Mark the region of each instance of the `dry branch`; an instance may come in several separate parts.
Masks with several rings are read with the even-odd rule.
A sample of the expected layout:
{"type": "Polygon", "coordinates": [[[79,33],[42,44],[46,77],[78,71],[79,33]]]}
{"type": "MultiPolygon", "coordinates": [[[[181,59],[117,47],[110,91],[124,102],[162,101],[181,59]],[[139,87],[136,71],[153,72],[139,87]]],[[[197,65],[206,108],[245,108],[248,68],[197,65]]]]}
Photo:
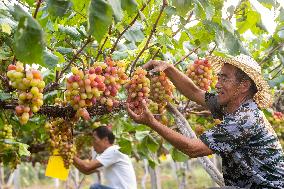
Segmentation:
{"type": "MultiPolygon", "coordinates": [[[[178,110],[176,107],[171,104],[169,104],[168,103],[167,108],[175,117],[175,121],[177,126],[181,133],[187,137],[192,138],[197,138],[194,132],[191,128],[187,121],[184,117],[178,110]]],[[[220,186],[224,186],[224,180],[222,175],[212,162],[210,160],[208,157],[204,156],[205,157],[199,157],[197,158],[203,167],[215,182],[220,186]]]]}

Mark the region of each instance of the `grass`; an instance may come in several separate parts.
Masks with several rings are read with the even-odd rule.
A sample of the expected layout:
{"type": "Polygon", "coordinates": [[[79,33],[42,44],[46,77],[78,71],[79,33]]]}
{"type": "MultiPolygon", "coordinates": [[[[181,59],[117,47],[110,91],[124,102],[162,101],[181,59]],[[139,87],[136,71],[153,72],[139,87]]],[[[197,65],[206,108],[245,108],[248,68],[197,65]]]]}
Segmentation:
{"type": "MultiPolygon", "coordinates": [[[[199,163],[193,160],[189,167],[187,167],[186,176],[186,188],[197,189],[204,189],[213,186],[213,183],[210,177],[202,167],[199,163]]],[[[178,182],[181,178],[181,172],[175,170],[170,160],[162,162],[159,167],[161,186],[162,189],[175,189],[179,188],[178,182]]],[[[21,169],[21,180],[24,181],[25,179],[25,187],[22,189],[55,189],[54,180],[43,176],[45,167],[41,166],[37,176],[34,176],[40,179],[38,179],[29,184],[27,184],[26,180],[31,180],[31,175],[27,176],[26,171],[36,173],[33,171],[31,171],[32,167],[30,166],[26,166],[29,168],[21,169]]],[[[145,175],[143,165],[141,162],[134,162],[134,166],[137,178],[138,189],[142,189],[141,183],[142,177],[145,175]]],[[[88,175],[85,179],[82,185],[81,189],[89,189],[89,187],[95,180],[94,175],[88,175]]],[[[146,182],[146,188],[151,189],[151,180],[150,175],[147,175],[146,182]]],[[[60,185],[59,189],[66,189],[66,182],[60,181],[60,185]]],[[[70,183],[70,189],[75,187],[72,181],[70,183]]]]}

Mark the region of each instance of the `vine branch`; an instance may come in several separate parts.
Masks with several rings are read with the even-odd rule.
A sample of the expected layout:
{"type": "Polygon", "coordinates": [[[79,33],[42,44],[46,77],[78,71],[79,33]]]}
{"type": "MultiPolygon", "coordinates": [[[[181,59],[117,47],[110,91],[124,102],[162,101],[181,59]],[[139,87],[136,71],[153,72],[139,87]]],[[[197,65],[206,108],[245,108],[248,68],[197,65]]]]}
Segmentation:
{"type": "Polygon", "coordinates": [[[4,92],[12,92],[13,90],[14,89],[10,86],[9,81],[7,77],[1,74],[0,75],[0,80],[2,81],[4,90],[6,91],[4,92]]]}
{"type": "MultiPolygon", "coordinates": [[[[190,21],[190,20],[193,15],[193,11],[191,11],[188,17],[185,22],[186,22],[186,23],[190,21]]],[[[179,27],[178,30],[173,33],[172,37],[174,37],[179,33],[182,28],[183,27],[179,27]]]]}
{"type": "Polygon", "coordinates": [[[36,9],[34,13],[33,18],[35,18],[36,19],[40,6],[42,2],[42,0],[38,0],[37,2],[36,9]]]}
{"type": "Polygon", "coordinates": [[[181,58],[181,60],[175,63],[174,66],[176,66],[182,62],[191,55],[191,54],[196,52],[199,48],[199,46],[197,47],[188,53],[188,54],[181,58]]]}
{"type": "MultiPolygon", "coordinates": [[[[37,113],[37,114],[46,115],[46,116],[55,118],[58,117],[69,119],[73,118],[76,114],[76,110],[73,109],[71,105],[64,106],[56,105],[43,105],[37,113]]],[[[91,116],[105,115],[111,112],[106,107],[107,106],[100,104],[96,104],[98,105],[92,106],[87,108],[87,110],[91,116]]],[[[0,99],[0,109],[10,110],[14,110],[18,103],[14,101],[1,101],[0,99]]],[[[124,106],[125,102],[121,101],[118,106],[112,108],[111,114],[112,113],[118,112],[125,109],[124,106]]]]}
{"type": "Polygon", "coordinates": [[[131,66],[130,72],[130,76],[131,76],[135,66],[140,57],[144,52],[147,48],[152,37],[155,32],[157,25],[160,19],[165,8],[168,4],[167,0],[163,0],[163,4],[160,11],[158,16],[153,26],[149,36],[145,44],[145,45],[136,58],[132,63],[131,66]]]}
{"type": "Polygon", "coordinates": [[[217,46],[216,42],[213,48],[213,49],[210,50],[208,54],[209,56],[212,55],[212,54],[215,50],[217,46]]]}
{"type": "MultiPolygon", "coordinates": [[[[123,35],[136,21],[139,17],[139,11],[137,14],[125,29],[120,33],[115,42],[113,46],[110,51],[110,55],[111,54],[114,52],[117,45],[119,41],[123,35]]],[[[148,0],[145,4],[143,4],[142,8],[140,9],[141,13],[150,2],[152,0],[148,0]]]]}
{"type": "MultiPolygon", "coordinates": [[[[97,61],[99,57],[102,52],[102,49],[106,43],[107,39],[108,41],[109,36],[107,36],[104,40],[103,44],[101,45],[98,51],[98,53],[95,59],[95,63],[97,61]]],[[[112,34],[111,33],[111,25],[109,28],[108,35],[112,34]]]]}
{"type": "Polygon", "coordinates": [[[284,43],[281,43],[279,44],[275,47],[264,57],[262,61],[261,60],[259,64],[262,65],[265,61],[269,59],[272,54],[277,50],[284,46],[284,43]]]}
{"type": "Polygon", "coordinates": [[[76,59],[78,55],[82,52],[85,47],[92,41],[91,37],[87,37],[89,38],[87,40],[84,44],[77,52],[72,58],[62,71],[60,73],[58,76],[58,78],[56,78],[56,82],[60,81],[59,80],[67,70],[72,64],[76,59]]]}

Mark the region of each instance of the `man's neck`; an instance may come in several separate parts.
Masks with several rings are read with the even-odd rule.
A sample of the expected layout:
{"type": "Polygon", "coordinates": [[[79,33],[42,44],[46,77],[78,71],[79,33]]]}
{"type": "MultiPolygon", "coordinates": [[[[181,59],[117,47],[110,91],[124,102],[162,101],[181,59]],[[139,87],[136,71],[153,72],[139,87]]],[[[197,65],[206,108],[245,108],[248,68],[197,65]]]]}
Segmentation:
{"type": "Polygon", "coordinates": [[[233,113],[245,102],[251,98],[248,96],[242,96],[244,97],[240,97],[231,101],[224,107],[224,111],[227,113],[233,113]]]}

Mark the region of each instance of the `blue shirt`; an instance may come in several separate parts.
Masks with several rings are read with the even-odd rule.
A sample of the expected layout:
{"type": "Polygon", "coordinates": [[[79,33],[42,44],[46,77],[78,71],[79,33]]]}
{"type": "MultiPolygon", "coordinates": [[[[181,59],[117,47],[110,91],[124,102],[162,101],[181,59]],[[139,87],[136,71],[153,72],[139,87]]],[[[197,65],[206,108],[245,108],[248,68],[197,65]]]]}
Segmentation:
{"type": "Polygon", "coordinates": [[[261,110],[257,106],[257,105],[253,100],[249,100],[242,104],[234,113],[228,114],[222,114],[222,108],[217,103],[217,96],[210,93],[206,93],[206,102],[213,116],[220,118],[223,117],[221,124],[215,126],[201,135],[200,138],[210,149],[222,157],[222,168],[225,184],[229,186],[237,186],[243,188],[284,188],[284,157],[283,150],[277,137],[273,129],[261,110]]]}

